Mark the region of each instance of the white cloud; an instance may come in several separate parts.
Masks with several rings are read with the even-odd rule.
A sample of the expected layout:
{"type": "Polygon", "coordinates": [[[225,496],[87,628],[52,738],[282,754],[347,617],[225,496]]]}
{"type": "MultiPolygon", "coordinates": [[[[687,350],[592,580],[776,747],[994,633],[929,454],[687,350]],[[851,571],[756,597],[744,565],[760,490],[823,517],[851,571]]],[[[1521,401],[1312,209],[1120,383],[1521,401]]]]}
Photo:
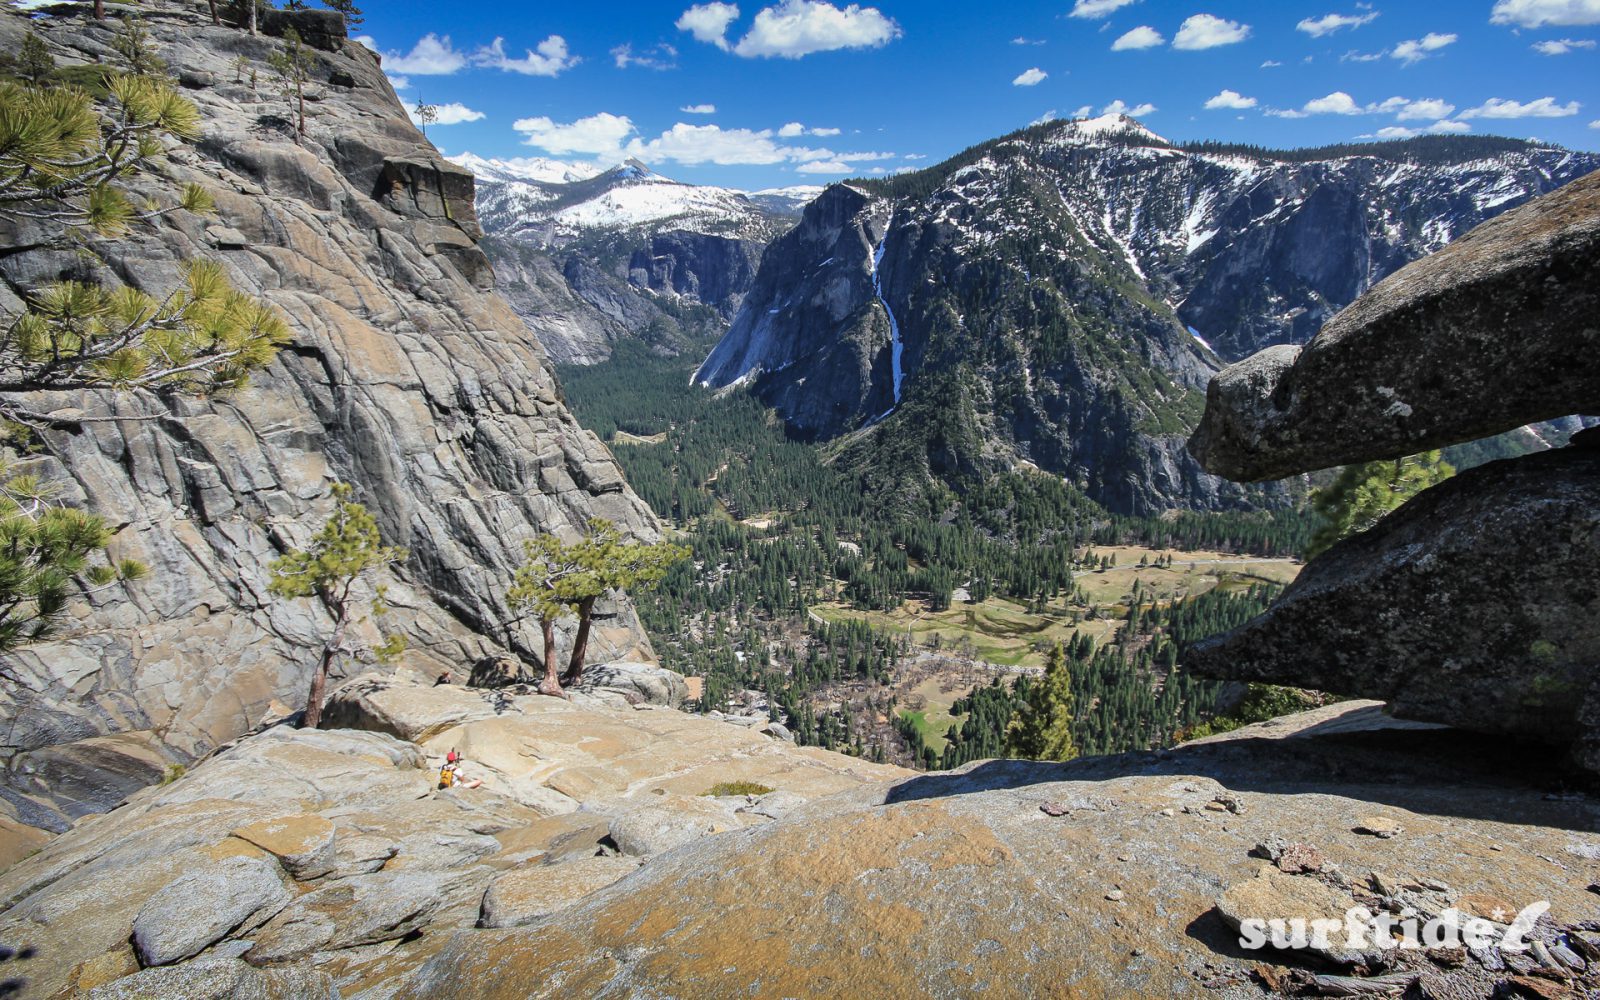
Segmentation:
{"type": "Polygon", "coordinates": [[[473,64],[531,76],[555,77],[580,62],[580,58],[569,53],[565,39],[558,35],[552,35],[538,44],[537,50],[525,50],[525,56],[520,59],[509,57],[505,51],[503,38],[497,36],[490,45],[481,47],[473,54],[473,64]]]}
{"type": "Polygon", "coordinates": [[[355,36],[354,41],[374,52],[379,52],[376,42],[372,35],[363,35],[355,36]]]}
{"type": "Polygon", "coordinates": [[[852,172],[848,164],[894,159],[896,154],[882,151],[838,152],[829,149],[786,144],[775,130],[723,129],[715,124],[696,125],[680,122],[650,140],[638,135],[632,121],[625,116],[602,113],[568,123],[558,123],[545,116],[517,120],[512,127],[525,135],[525,142],[556,155],[586,155],[604,162],[615,162],[630,156],[649,162],[668,160],[684,164],[755,165],[829,163],[833,168],[809,167],[806,172],[852,172]]]}
{"type": "Polygon", "coordinates": [[[835,160],[831,161],[818,160],[803,163],[795,168],[797,172],[809,174],[850,174],[856,169],[847,163],[835,160]]]}
{"type": "Polygon", "coordinates": [[[1250,26],[1227,20],[1208,14],[1196,14],[1186,19],[1180,27],[1173,41],[1173,47],[1182,50],[1203,50],[1244,41],[1251,34],[1250,26]]]}
{"type": "Polygon", "coordinates": [[[689,114],[713,114],[717,111],[715,104],[703,103],[680,107],[679,112],[689,114]]]}
{"type": "Polygon", "coordinates": [[[1372,53],[1362,53],[1351,50],[1340,57],[1340,62],[1373,62],[1383,59],[1388,53],[1383,51],[1372,53]]]}
{"type": "Polygon", "coordinates": [[[631,43],[623,43],[609,50],[616,67],[623,69],[633,66],[662,71],[675,69],[678,52],[674,46],[663,42],[651,48],[642,50],[636,55],[631,43]]]}
{"type": "Polygon", "coordinates": [[[1048,74],[1037,67],[1027,69],[1012,80],[1013,86],[1028,87],[1035,86],[1047,78],[1048,74]]]}
{"type": "Polygon", "coordinates": [[[1296,26],[1298,30],[1317,38],[1333,33],[1343,28],[1356,28],[1371,22],[1379,16],[1379,12],[1371,11],[1361,15],[1347,15],[1331,13],[1319,18],[1304,18],[1296,26]]]}
{"type": "Polygon", "coordinates": [[[1137,2],[1139,0],[1077,0],[1069,16],[1077,18],[1096,19],[1105,17],[1119,9],[1137,2]]]}
{"type": "Polygon", "coordinates": [[[1570,26],[1600,24],[1600,0],[1497,0],[1491,13],[1491,23],[1528,28],[1536,28],[1547,25],[1560,26],[1570,26]]]}
{"type": "Polygon", "coordinates": [[[1600,129],[1600,119],[1590,122],[1588,127],[1592,129],[1600,129]]]}
{"type": "Polygon", "coordinates": [[[688,31],[696,40],[714,45],[725,50],[730,47],[726,37],[727,29],[739,15],[739,8],[731,3],[713,2],[692,6],[679,17],[675,25],[681,31],[688,31]]]}
{"type": "MultiPolygon", "coordinates": [[[[797,59],[810,54],[845,49],[882,47],[902,35],[899,25],[876,8],[852,4],[842,9],[822,0],[783,0],[779,4],[762,9],[756,15],[748,32],[731,50],[736,54],[747,58],[774,57],[797,59]]],[[[724,37],[719,44],[726,49],[727,45],[724,37]]]]}
{"type": "Polygon", "coordinates": [[[1139,26],[1123,34],[1114,41],[1111,47],[1112,51],[1139,50],[1155,47],[1164,44],[1165,38],[1154,28],[1147,26],[1139,26]]]}
{"type": "Polygon", "coordinates": [[[404,90],[410,88],[410,83],[409,79],[403,76],[389,76],[388,78],[391,85],[396,91],[404,90]]]}
{"type": "Polygon", "coordinates": [[[927,154],[905,154],[902,158],[908,161],[917,161],[927,159],[927,154]]]}
{"type": "Polygon", "coordinates": [[[1019,46],[1037,46],[1046,44],[1046,40],[1042,39],[1032,39],[1025,37],[1019,36],[1011,39],[1011,44],[1019,46]]]}
{"type": "Polygon", "coordinates": [[[1090,105],[1083,105],[1074,111],[1070,117],[1074,119],[1082,119],[1091,117],[1093,114],[1093,107],[1090,105]]]}
{"type": "MultiPolygon", "coordinates": [[[[458,102],[434,105],[436,117],[430,124],[443,126],[482,120],[486,114],[469,108],[458,102]]],[[[422,124],[417,114],[418,104],[413,102],[402,102],[413,123],[422,124]]]]}
{"type": "Polygon", "coordinates": [[[1230,89],[1224,89],[1219,94],[1205,102],[1204,107],[1209,110],[1224,109],[1246,109],[1255,107],[1259,101],[1253,97],[1245,97],[1230,89]]]}
{"type": "Polygon", "coordinates": [[[1276,68],[1280,67],[1284,64],[1279,61],[1268,59],[1261,64],[1259,68],[1265,69],[1268,68],[1276,68]]]}
{"type": "Polygon", "coordinates": [[[825,137],[841,135],[841,129],[828,127],[808,127],[798,122],[789,122],[778,129],[776,134],[781,137],[790,138],[806,135],[825,137]]]}
{"type": "Polygon", "coordinates": [[[1546,118],[1569,117],[1577,114],[1582,104],[1576,101],[1571,101],[1564,105],[1556,103],[1553,97],[1544,97],[1526,103],[1496,98],[1491,98],[1481,106],[1463,111],[1458,117],[1464,119],[1478,118],[1509,119],[1533,117],[1546,118]]]}
{"type": "Polygon", "coordinates": [[[384,70],[402,74],[427,75],[448,75],[457,72],[467,64],[467,56],[453,48],[449,36],[440,37],[432,32],[420,38],[409,53],[390,52],[383,55],[384,70]]]}
{"type": "Polygon", "coordinates": [[[557,123],[547,116],[520,119],[513,123],[513,130],[525,134],[525,144],[542,148],[556,155],[578,154],[599,157],[619,157],[624,140],[635,131],[629,117],[602,112],[570,123],[557,123]]]}
{"type": "Polygon", "coordinates": [[[1346,92],[1336,91],[1321,98],[1310,100],[1302,107],[1303,114],[1328,114],[1355,115],[1365,113],[1365,109],[1360,105],[1346,92]]]}
{"type": "Polygon", "coordinates": [[[1535,51],[1548,56],[1564,55],[1576,49],[1592,49],[1596,47],[1596,41],[1587,39],[1579,40],[1564,39],[1548,40],[1535,43],[1530,47],[1535,51]]]}
{"type": "Polygon", "coordinates": [[[1415,120],[1443,119],[1449,116],[1455,109],[1455,105],[1441,99],[1431,98],[1412,100],[1399,97],[1387,99],[1374,110],[1382,112],[1394,112],[1399,121],[1415,120]]]}
{"type": "Polygon", "coordinates": [[[1471,126],[1466,122],[1446,120],[1440,120],[1424,128],[1412,128],[1401,126],[1391,126],[1379,129],[1371,138],[1386,139],[1404,139],[1426,134],[1457,134],[1470,132],[1471,126]]]}
{"type": "Polygon", "coordinates": [[[1102,108],[1100,113],[1104,115],[1119,114],[1137,118],[1150,114],[1158,110],[1156,106],[1148,102],[1130,106],[1118,98],[1102,108]]]}
{"type": "Polygon", "coordinates": [[[1030,126],[1036,126],[1048,123],[1057,120],[1058,115],[1056,109],[1052,108],[1030,122],[1030,126]]]}
{"type": "Polygon", "coordinates": [[[1404,41],[1398,44],[1388,54],[1409,64],[1424,58],[1429,54],[1454,43],[1459,37],[1453,33],[1438,33],[1430,32],[1421,39],[1404,41]]]}

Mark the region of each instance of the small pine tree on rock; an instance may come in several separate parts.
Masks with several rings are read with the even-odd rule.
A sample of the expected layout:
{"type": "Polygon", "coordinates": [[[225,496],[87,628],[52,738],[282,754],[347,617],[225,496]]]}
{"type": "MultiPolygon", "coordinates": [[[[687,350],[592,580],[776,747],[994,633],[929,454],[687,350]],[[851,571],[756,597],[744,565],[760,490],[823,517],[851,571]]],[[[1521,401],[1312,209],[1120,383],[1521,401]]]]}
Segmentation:
{"type": "MultiPolygon", "coordinates": [[[[310,686],[302,726],[314,729],[320,724],[327,680],[333,665],[341,656],[370,657],[381,662],[391,661],[405,649],[404,636],[388,635],[376,648],[349,644],[349,626],[359,622],[357,584],[408,557],[405,549],[383,545],[377,522],[365,506],[351,499],[354,490],[347,484],[334,485],[335,511],[305,549],[288,553],[271,565],[270,593],[283,598],[319,597],[333,619],[333,628],[323,646],[310,686]]],[[[385,587],[376,584],[370,604],[374,617],[386,614],[385,587]]]]}

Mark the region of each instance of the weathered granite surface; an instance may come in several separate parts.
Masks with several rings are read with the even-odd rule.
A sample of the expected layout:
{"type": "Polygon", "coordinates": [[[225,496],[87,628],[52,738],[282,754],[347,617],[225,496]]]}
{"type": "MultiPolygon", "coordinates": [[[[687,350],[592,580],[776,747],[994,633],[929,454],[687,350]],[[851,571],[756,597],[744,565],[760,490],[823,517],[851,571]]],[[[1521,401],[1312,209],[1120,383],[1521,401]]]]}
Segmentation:
{"type": "MultiPolygon", "coordinates": [[[[952,773],[915,774],[772,739],[672,709],[605,708],[580,693],[573,701],[508,694],[496,709],[415,743],[363,730],[271,731],[247,738],[169,785],[138,792],[124,808],[88,819],[0,876],[0,945],[32,951],[4,966],[26,997],[48,997],[71,984],[109,996],[210,996],[198,984],[246,980],[265,997],[331,987],[347,998],[726,996],[1148,996],[1254,998],[1284,993],[1270,984],[1316,973],[1414,974],[1431,996],[1484,997],[1528,967],[1523,956],[1493,954],[1438,964],[1418,955],[1318,957],[1310,953],[1241,950],[1229,921],[1265,899],[1291,918],[1297,906],[1412,906],[1424,912],[1549,900],[1552,910],[1534,931],[1549,952],[1581,956],[1549,981],[1581,990],[1600,986],[1582,922],[1595,916],[1590,883],[1600,881],[1600,803],[1539,780],[1543,748],[1506,737],[1487,755],[1478,736],[1385,716],[1375,702],[1346,702],[1160,753],[1084,759],[1066,765],[984,760],[952,773]],[[295,896],[285,904],[266,882],[237,928],[191,920],[210,940],[196,956],[140,973],[129,935],[141,913],[185,921],[178,885],[242,865],[269,868],[295,896]],[[339,867],[304,881],[235,831],[310,814],[332,823],[339,867]],[[447,747],[460,747],[482,788],[436,790],[437,765],[447,747]],[[701,795],[715,782],[753,780],[780,790],[759,801],[701,795]],[[627,828],[679,833],[630,857],[616,851],[627,828]],[[789,806],[765,810],[760,803],[782,794],[789,806]]],[[[216,904],[199,892],[189,902],[215,917],[216,904]]],[[[463,706],[483,693],[442,689],[463,706]]]]}

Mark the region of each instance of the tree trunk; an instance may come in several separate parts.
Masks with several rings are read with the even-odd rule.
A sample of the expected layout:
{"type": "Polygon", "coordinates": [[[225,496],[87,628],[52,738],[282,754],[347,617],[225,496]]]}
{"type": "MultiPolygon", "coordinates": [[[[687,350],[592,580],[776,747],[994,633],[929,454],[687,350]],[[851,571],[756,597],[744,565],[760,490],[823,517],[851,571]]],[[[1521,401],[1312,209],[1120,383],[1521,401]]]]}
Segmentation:
{"type": "Polygon", "coordinates": [[[221,22],[216,3],[216,0],[208,0],[209,9],[212,21],[214,26],[221,26],[221,22]]]}
{"type": "Polygon", "coordinates": [[[97,20],[105,20],[104,0],[94,0],[93,10],[94,16],[97,20]]]}
{"type": "Polygon", "coordinates": [[[299,139],[304,137],[306,133],[306,124],[305,105],[303,93],[303,81],[297,78],[296,81],[296,90],[298,105],[298,133],[297,144],[299,139]]]}
{"type": "Polygon", "coordinates": [[[258,0],[247,0],[249,7],[249,33],[253,36],[257,35],[258,31],[258,0]]]}
{"type": "Polygon", "coordinates": [[[578,608],[579,622],[567,672],[562,679],[568,688],[575,685],[581,677],[585,661],[592,620],[592,612],[596,597],[587,597],[581,601],[578,608]]]}
{"type": "Polygon", "coordinates": [[[348,608],[345,603],[328,599],[335,618],[334,632],[324,647],[321,659],[312,679],[302,722],[301,728],[316,729],[320,724],[327,680],[334,660],[341,646],[346,629],[348,608]]]}
{"type": "Polygon", "coordinates": [[[565,697],[558,674],[555,634],[555,622],[553,618],[546,617],[541,619],[541,625],[543,637],[544,675],[536,688],[541,694],[558,697],[565,697]]]}

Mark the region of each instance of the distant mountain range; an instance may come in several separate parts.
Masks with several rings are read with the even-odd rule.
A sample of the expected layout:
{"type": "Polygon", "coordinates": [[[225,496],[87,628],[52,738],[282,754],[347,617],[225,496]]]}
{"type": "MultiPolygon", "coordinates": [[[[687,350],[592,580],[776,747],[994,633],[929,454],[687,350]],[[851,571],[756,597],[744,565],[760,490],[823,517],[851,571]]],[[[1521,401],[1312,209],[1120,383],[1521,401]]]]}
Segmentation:
{"type": "Polygon", "coordinates": [[[674,182],[633,159],[609,170],[539,158],[494,161],[466,153],[451,159],[477,175],[477,207],[488,238],[484,245],[496,267],[500,288],[559,363],[591,363],[608,358],[615,340],[639,337],[668,354],[703,345],[722,333],[751,284],[762,248],[796,221],[804,204],[821,192],[821,187],[795,187],[750,193],[674,182]]]}
{"type": "Polygon", "coordinates": [[[900,493],[980,481],[993,472],[1027,465],[1064,478],[1115,511],[1148,513],[1177,507],[1226,508],[1257,503],[1262,497],[1203,474],[1182,448],[1214,370],[1272,343],[1302,342],[1373,283],[1508,208],[1600,167],[1600,156],[1519,140],[1451,135],[1290,151],[1214,143],[1176,145],[1127,116],[1044,123],[976,146],[934,167],[895,178],[750,193],[677,183],[633,160],[604,171],[546,160],[454,159],[479,176],[478,207],[502,290],[559,363],[597,363],[624,337],[671,354],[700,350],[720,336],[694,378],[709,387],[747,386],[804,438],[836,442],[841,457],[900,493]]]}
{"type": "Polygon", "coordinates": [[[809,205],[800,224],[770,245],[734,323],[694,376],[707,387],[747,386],[806,438],[840,441],[844,460],[902,490],[927,482],[958,486],[1025,463],[1064,478],[1116,512],[1149,513],[1175,507],[1220,508],[1251,501],[1239,488],[1204,474],[1183,449],[1212,371],[1269,344],[1303,341],[1372,283],[1506,209],[1600,167],[1600,156],[1505,139],[1448,136],[1289,153],[1214,144],[1178,147],[1128,117],[1108,116],[1036,126],[978,146],[930,169],[890,179],[836,184],[809,205]]]}

